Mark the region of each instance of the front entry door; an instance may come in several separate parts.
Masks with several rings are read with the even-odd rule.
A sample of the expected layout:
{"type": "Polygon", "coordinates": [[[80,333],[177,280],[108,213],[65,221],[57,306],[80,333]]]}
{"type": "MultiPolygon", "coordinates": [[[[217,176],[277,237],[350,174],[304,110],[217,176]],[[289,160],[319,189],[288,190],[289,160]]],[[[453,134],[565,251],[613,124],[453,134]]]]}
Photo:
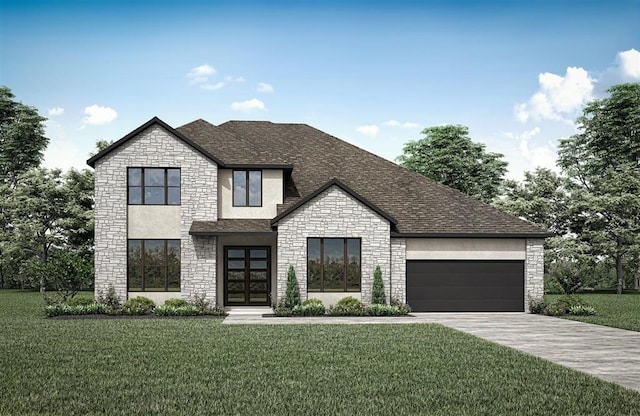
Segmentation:
{"type": "Polygon", "coordinates": [[[260,246],[226,246],[225,251],[224,291],[225,305],[271,305],[269,300],[271,273],[270,247],[260,246]]]}

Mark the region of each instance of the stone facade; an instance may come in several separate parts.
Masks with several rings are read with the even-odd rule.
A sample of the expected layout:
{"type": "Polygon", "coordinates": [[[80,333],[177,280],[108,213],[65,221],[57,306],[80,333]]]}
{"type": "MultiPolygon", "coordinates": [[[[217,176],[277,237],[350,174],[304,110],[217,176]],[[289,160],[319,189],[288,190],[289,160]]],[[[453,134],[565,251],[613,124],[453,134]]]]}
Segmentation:
{"type": "Polygon", "coordinates": [[[286,293],[286,278],[289,265],[293,265],[297,275],[302,300],[307,299],[307,237],[361,238],[361,300],[366,303],[370,302],[374,268],[379,265],[382,271],[384,284],[387,291],[390,287],[390,225],[388,221],[359,202],[337,186],[332,186],[283,219],[278,224],[278,238],[277,245],[278,255],[277,274],[278,278],[277,291],[278,300],[286,293]]]}
{"type": "Polygon", "coordinates": [[[542,299],[544,292],[544,239],[535,238],[533,239],[527,239],[526,244],[525,277],[525,311],[529,313],[529,301],[536,299],[542,299]]]}
{"type": "Polygon", "coordinates": [[[180,217],[181,258],[181,297],[189,298],[196,294],[204,293],[215,302],[216,280],[215,239],[189,236],[188,232],[193,220],[217,220],[217,165],[159,126],[154,125],[98,160],[95,165],[95,285],[97,295],[104,292],[112,285],[121,299],[127,299],[127,167],[181,167],[181,194],[180,217]]]}
{"type": "Polygon", "coordinates": [[[391,299],[394,299],[403,303],[406,303],[406,240],[403,238],[391,238],[391,284],[389,290],[391,295],[391,299]]]}

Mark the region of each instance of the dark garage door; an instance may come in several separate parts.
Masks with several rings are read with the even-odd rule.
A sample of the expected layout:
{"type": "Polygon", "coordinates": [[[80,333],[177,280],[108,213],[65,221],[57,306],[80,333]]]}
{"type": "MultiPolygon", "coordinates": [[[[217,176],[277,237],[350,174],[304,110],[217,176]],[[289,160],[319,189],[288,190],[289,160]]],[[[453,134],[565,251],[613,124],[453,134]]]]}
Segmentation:
{"type": "Polygon", "coordinates": [[[524,311],[524,261],[515,261],[486,260],[479,261],[473,260],[466,261],[452,260],[434,261],[430,260],[408,260],[407,265],[407,302],[415,312],[493,312],[524,311]]]}

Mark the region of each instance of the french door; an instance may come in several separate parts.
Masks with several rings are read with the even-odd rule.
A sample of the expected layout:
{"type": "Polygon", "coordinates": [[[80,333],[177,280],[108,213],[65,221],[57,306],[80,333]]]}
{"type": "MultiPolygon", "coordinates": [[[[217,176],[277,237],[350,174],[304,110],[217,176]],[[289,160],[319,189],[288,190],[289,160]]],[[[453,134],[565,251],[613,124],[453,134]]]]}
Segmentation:
{"type": "Polygon", "coordinates": [[[223,249],[225,254],[224,281],[224,289],[225,305],[252,305],[259,306],[270,305],[270,289],[271,273],[270,246],[227,246],[223,249]]]}

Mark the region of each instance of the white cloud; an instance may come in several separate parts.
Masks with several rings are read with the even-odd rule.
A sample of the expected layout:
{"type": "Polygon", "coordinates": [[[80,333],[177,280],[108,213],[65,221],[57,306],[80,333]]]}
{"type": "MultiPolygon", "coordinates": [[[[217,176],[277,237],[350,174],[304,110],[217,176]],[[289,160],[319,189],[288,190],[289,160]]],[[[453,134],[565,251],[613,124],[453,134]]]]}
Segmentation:
{"type": "Polygon", "coordinates": [[[223,82],[217,82],[219,83],[211,84],[202,84],[199,86],[203,89],[208,90],[218,90],[225,86],[225,83],[223,82]]]}
{"type": "Polygon", "coordinates": [[[417,123],[411,122],[401,122],[392,119],[384,122],[381,124],[388,126],[396,127],[409,128],[417,128],[421,126],[417,123]]]}
{"type": "Polygon", "coordinates": [[[60,107],[55,107],[48,110],[48,115],[51,116],[59,116],[63,114],[64,114],[64,108],[60,107]]]}
{"type": "Polygon", "coordinates": [[[371,137],[376,137],[380,128],[376,125],[364,125],[363,126],[359,126],[356,130],[360,133],[371,137]]]}
{"type": "Polygon", "coordinates": [[[583,68],[577,67],[568,67],[564,76],[551,73],[541,73],[538,78],[539,86],[538,91],[525,102],[517,104],[514,108],[514,115],[517,120],[524,123],[530,120],[538,121],[543,119],[561,121],[571,125],[586,103],[603,94],[606,89],[618,83],[640,81],[640,52],[634,49],[631,49],[617,53],[614,64],[599,75],[593,75],[583,68]]]}
{"type": "Polygon", "coordinates": [[[109,107],[100,106],[95,104],[87,107],[84,110],[86,117],[83,118],[83,123],[87,124],[98,125],[109,123],[117,118],[117,112],[113,109],[109,107]]]}
{"type": "Polygon", "coordinates": [[[539,89],[527,102],[518,104],[514,109],[516,119],[523,123],[531,119],[538,121],[544,119],[563,121],[571,123],[583,106],[593,98],[594,85],[596,80],[590,76],[585,69],[576,67],[568,67],[564,76],[551,73],[543,73],[538,76],[539,89]]]}
{"type": "Polygon", "coordinates": [[[86,161],[87,157],[79,151],[78,147],[71,140],[57,139],[52,139],[44,153],[43,166],[47,168],[59,168],[65,171],[71,168],[81,169],[86,167],[86,161]]]}
{"type": "Polygon", "coordinates": [[[266,110],[265,104],[261,101],[255,98],[240,102],[233,102],[231,105],[231,109],[235,111],[239,111],[248,112],[255,110],[262,110],[262,111],[266,110]]]}
{"type": "Polygon", "coordinates": [[[192,85],[196,84],[200,84],[204,83],[208,81],[209,76],[215,75],[217,71],[215,68],[207,64],[205,64],[192,68],[186,75],[192,85]]]}
{"type": "Polygon", "coordinates": [[[227,76],[226,75],[225,80],[229,82],[233,82],[238,83],[245,82],[245,78],[241,76],[239,77],[227,76]]]}
{"type": "Polygon", "coordinates": [[[257,91],[259,92],[266,93],[270,93],[274,92],[274,90],[273,86],[267,83],[265,83],[259,82],[257,85],[257,91]]]}
{"type": "Polygon", "coordinates": [[[557,155],[557,146],[555,142],[539,143],[534,143],[532,139],[541,133],[540,127],[536,127],[519,133],[507,132],[503,133],[504,136],[515,141],[514,145],[509,145],[504,147],[505,160],[509,161],[508,171],[506,177],[521,181],[524,177],[524,171],[532,171],[539,167],[546,168],[555,171],[559,171],[556,165],[557,155]]]}

